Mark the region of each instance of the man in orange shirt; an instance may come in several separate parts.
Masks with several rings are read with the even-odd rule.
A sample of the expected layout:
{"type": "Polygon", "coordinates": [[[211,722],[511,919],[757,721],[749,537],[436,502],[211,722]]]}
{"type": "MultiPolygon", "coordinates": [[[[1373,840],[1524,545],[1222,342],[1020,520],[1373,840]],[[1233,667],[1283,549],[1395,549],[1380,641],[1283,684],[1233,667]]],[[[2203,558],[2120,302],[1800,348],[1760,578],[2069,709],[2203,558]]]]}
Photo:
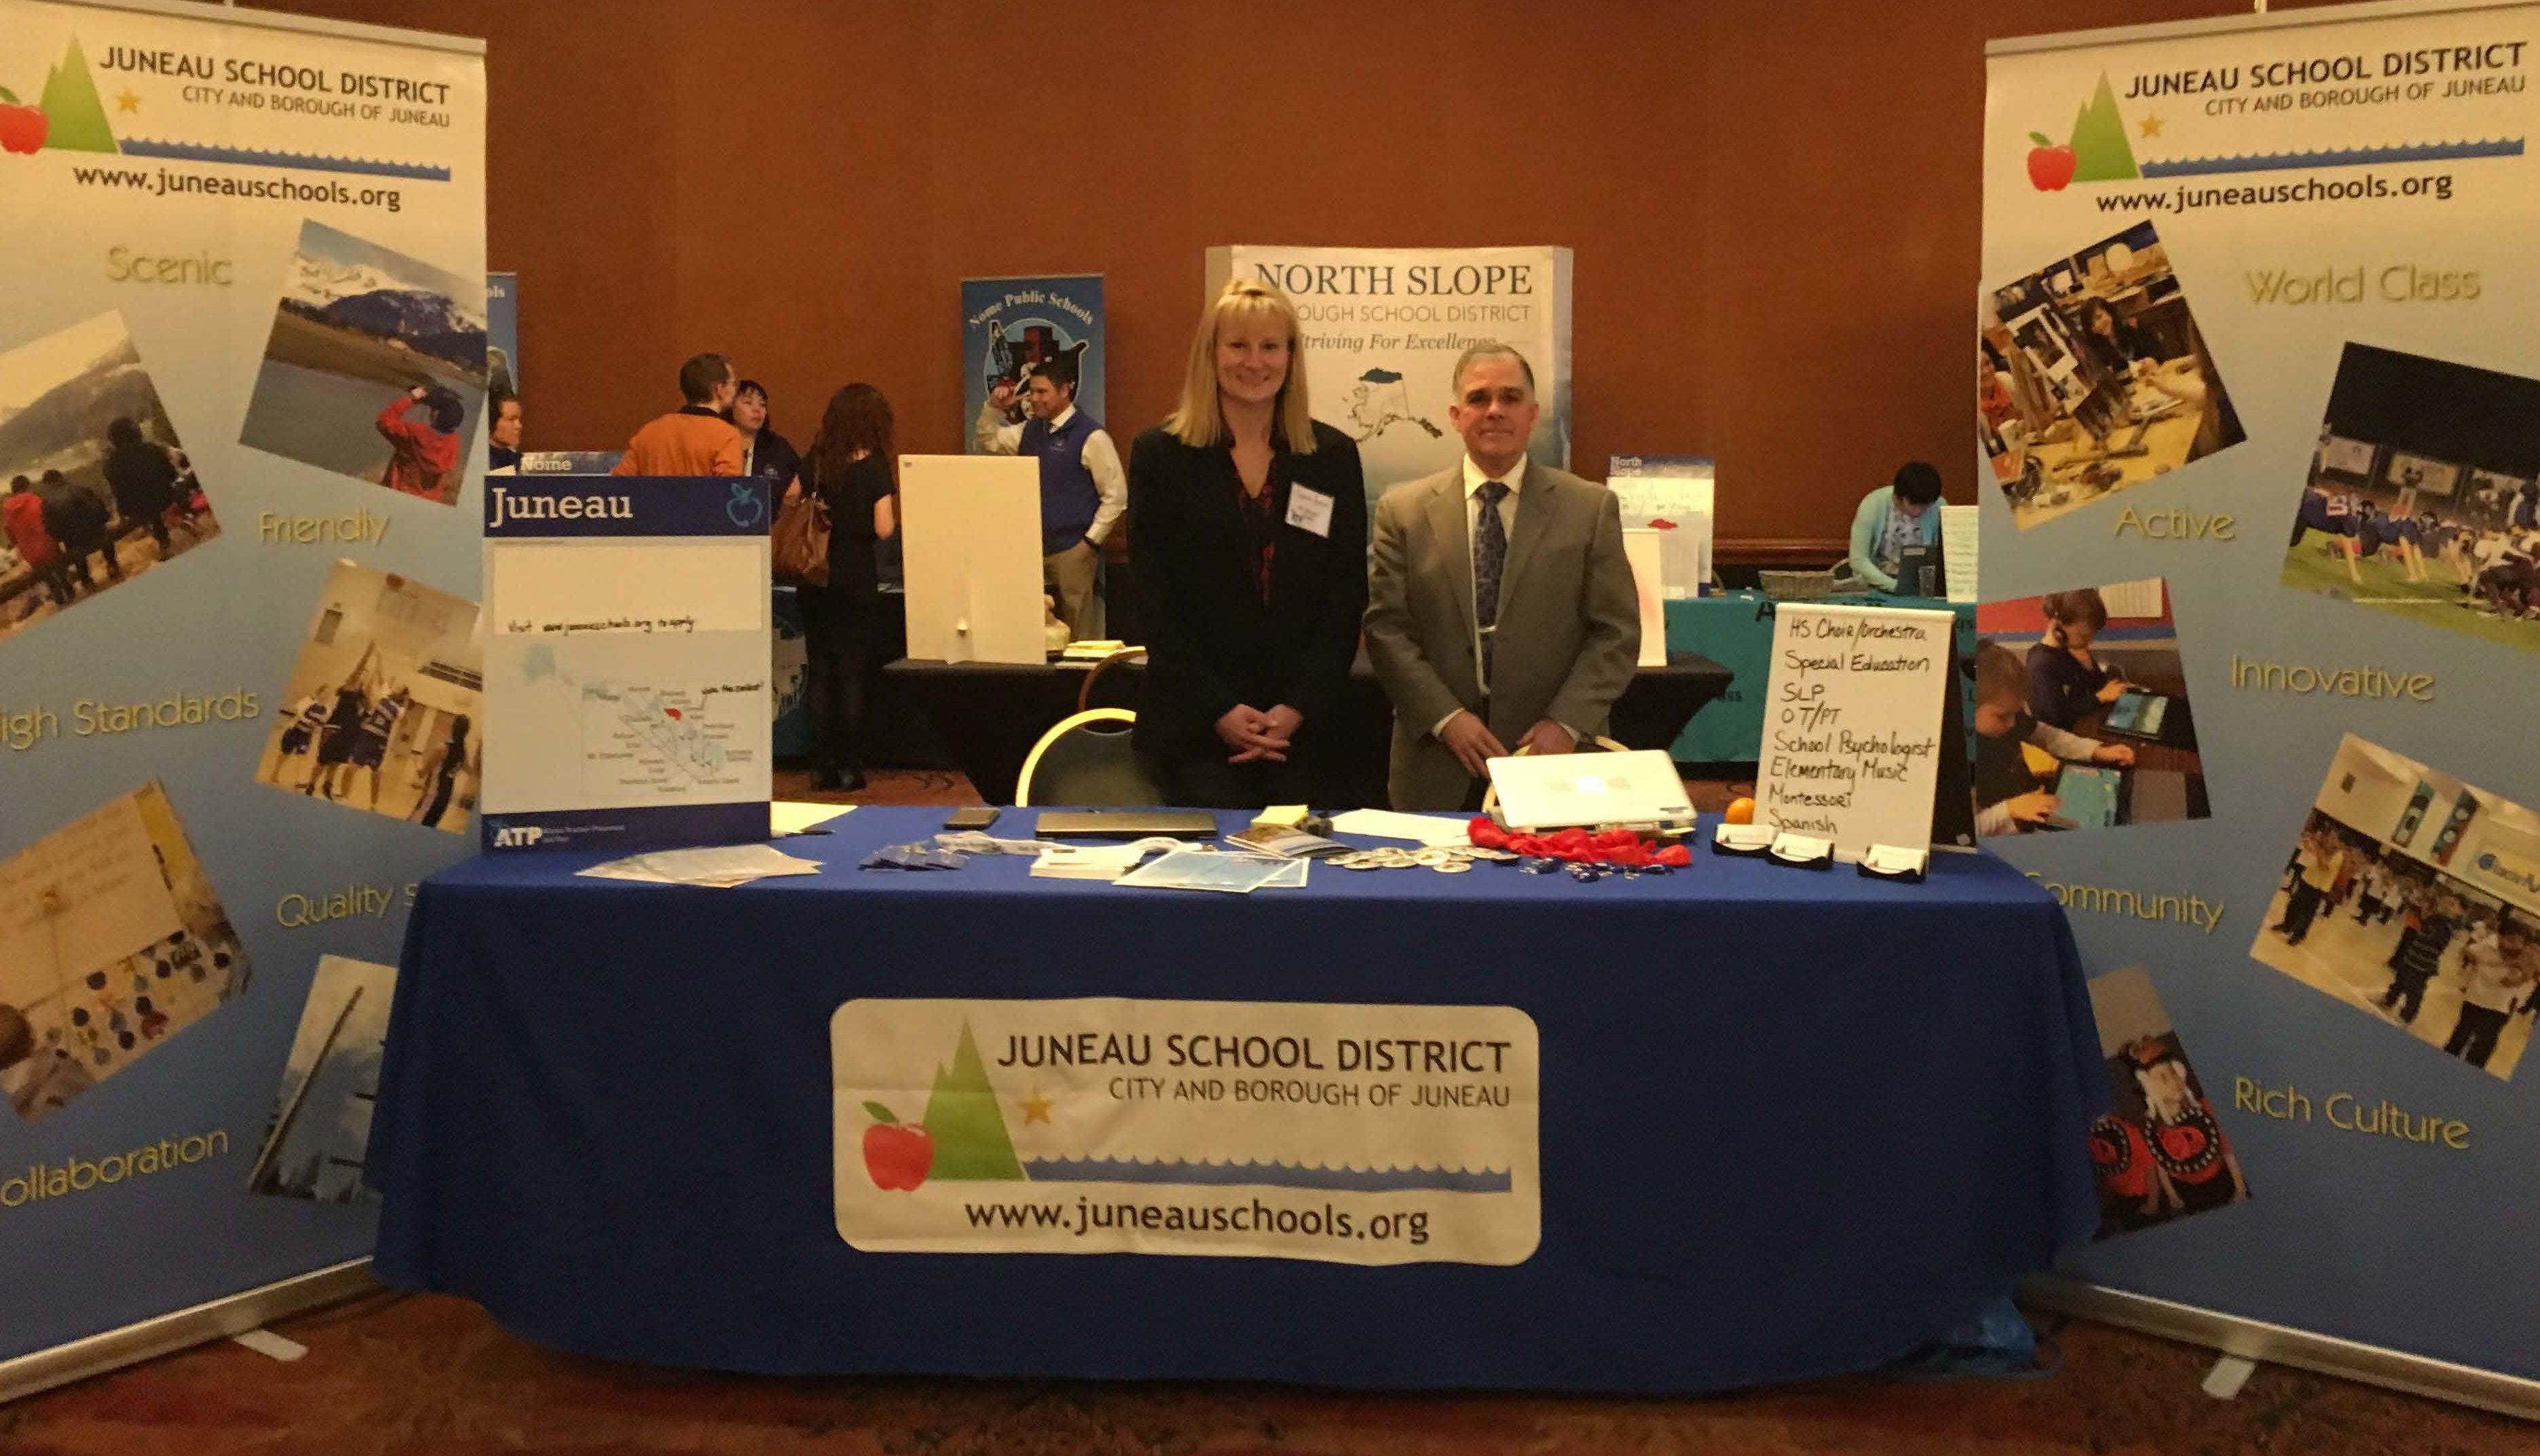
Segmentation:
{"type": "Polygon", "coordinates": [[[612,473],[625,476],[741,476],[743,472],[743,446],[739,431],[721,415],[736,393],[737,377],[724,355],[709,353],[692,357],[681,368],[679,378],[685,404],[678,410],[653,420],[637,432],[612,473]]]}

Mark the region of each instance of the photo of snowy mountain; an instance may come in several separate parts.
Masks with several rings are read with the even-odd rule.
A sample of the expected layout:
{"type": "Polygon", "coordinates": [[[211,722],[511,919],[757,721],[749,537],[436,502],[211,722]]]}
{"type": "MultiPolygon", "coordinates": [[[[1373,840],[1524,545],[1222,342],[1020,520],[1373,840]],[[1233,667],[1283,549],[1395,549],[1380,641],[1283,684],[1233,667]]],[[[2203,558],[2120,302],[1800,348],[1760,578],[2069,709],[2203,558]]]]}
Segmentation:
{"type": "Polygon", "coordinates": [[[315,221],[305,223],[279,291],[275,321],[241,439],[247,446],[443,504],[455,504],[463,478],[460,445],[481,409],[488,381],[484,284],[315,221]]]}

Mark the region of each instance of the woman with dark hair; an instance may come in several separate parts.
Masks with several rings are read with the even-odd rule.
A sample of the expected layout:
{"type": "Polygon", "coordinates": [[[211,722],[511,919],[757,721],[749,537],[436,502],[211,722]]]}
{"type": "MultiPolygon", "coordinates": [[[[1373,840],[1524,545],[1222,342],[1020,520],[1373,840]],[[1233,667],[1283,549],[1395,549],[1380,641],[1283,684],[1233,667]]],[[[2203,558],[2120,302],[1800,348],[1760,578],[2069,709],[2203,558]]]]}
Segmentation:
{"type": "Polygon", "coordinates": [[[2088,296],[2080,305],[2082,346],[2092,359],[2112,375],[2124,377],[2133,373],[2137,365],[2159,364],[2162,354],[2147,332],[2120,319],[2113,307],[2104,300],[2088,296]]]}
{"type": "Polygon", "coordinates": [[[2122,671],[2098,659],[2092,649],[2096,632],[2104,628],[2109,618],[2101,593],[2092,588],[2046,594],[2040,601],[2047,628],[2040,642],[2030,648],[2025,662],[2028,678],[2028,711],[2034,719],[2068,730],[2095,706],[2113,703],[2126,689],[2122,671]]]}
{"type": "Polygon", "coordinates": [[[1856,576],[1875,589],[1892,592],[1898,586],[1896,574],[1908,546],[1938,549],[1940,514],[1934,507],[1941,495],[1941,480],[1935,466],[1916,460],[1898,468],[1890,485],[1872,490],[1860,502],[1850,535],[1849,562],[1856,576]]]}
{"type": "Polygon", "coordinates": [[[893,412],[885,397],[872,385],[856,381],[840,388],[831,398],[788,497],[808,489],[824,504],[830,522],[827,584],[799,588],[807,644],[807,704],[813,731],[813,788],[821,790],[857,790],[864,787],[860,743],[879,628],[879,593],[875,544],[895,534],[896,476],[893,412]]]}
{"type": "Polygon", "coordinates": [[[764,386],[752,379],[738,381],[733,400],[723,414],[741,435],[743,454],[742,474],[787,483],[797,478],[801,458],[793,446],[769,426],[769,396],[764,386]]]}
{"type": "Polygon", "coordinates": [[[377,419],[376,428],[388,442],[392,454],[380,482],[400,492],[436,500],[455,498],[455,488],[445,498],[444,489],[459,464],[459,431],[464,421],[464,406],[454,392],[441,385],[417,385],[391,400],[377,419]],[[408,419],[409,410],[421,404],[430,416],[427,422],[408,419]]]}
{"type": "Polygon", "coordinates": [[[107,430],[108,451],[101,466],[123,521],[142,523],[157,543],[160,559],[165,560],[173,553],[167,514],[177,503],[179,473],[166,451],[149,443],[136,423],[126,416],[112,419],[107,430]]]}

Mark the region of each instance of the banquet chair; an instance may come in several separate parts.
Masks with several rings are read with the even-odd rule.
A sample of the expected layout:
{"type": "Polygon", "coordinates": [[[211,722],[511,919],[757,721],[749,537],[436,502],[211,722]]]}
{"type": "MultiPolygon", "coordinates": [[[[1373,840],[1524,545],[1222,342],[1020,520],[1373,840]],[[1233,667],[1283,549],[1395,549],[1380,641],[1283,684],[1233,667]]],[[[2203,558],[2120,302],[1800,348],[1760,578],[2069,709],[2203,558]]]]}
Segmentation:
{"type": "Polygon", "coordinates": [[[1131,730],[1136,715],[1125,708],[1095,708],[1074,714],[1045,731],[1026,759],[1017,781],[1017,806],[1145,807],[1164,805],[1166,797],[1131,750],[1131,730]]]}
{"type": "Polygon", "coordinates": [[[1142,647],[1127,647],[1113,653],[1096,663],[1088,673],[1078,695],[1077,709],[1081,713],[1098,707],[1121,707],[1134,711],[1142,683],[1128,673],[1112,673],[1111,669],[1125,662],[1144,662],[1148,650],[1142,647]],[[1111,685],[1105,697],[1126,700],[1118,702],[1095,702],[1096,686],[1103,683],[1107,675],[1111,685]]]}

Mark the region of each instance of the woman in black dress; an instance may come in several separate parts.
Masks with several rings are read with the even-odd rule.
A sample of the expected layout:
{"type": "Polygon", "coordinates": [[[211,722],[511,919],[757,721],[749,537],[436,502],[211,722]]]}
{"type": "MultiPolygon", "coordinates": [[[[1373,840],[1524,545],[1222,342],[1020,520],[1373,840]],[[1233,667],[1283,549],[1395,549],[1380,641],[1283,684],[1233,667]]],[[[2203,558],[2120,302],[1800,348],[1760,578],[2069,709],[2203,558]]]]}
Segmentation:
{"type": "Polygon", "coordinates": [[[1191,346],[1179,408],[1134,441],[1129,463],[1131,548],[1150,659],[1133,744],[1175,804],[1245,807],[1318,800],[1324,787],[1317,756],[1341,708],[1367,599],[1367,505],[1360,457],[1350,438],[1310,418],[1298,314],[1283,293],[1239,279],[1227,285],[1201,319],[1191,346]]]}
{"type": "Polygon", "coordinates": [[[891,406],[876,387],[859,381],[843,386],[830,398],[816,436],[803,457],[797,489],[813,491],[826,506],[830,523],[827,584],[799,588],[808,655],[806,692],[813,736],[813,788],[852,791],[863,787],[861,740],[873,670],[880,612],[875,546],[895,532],[896,476],[891,406]]]}

